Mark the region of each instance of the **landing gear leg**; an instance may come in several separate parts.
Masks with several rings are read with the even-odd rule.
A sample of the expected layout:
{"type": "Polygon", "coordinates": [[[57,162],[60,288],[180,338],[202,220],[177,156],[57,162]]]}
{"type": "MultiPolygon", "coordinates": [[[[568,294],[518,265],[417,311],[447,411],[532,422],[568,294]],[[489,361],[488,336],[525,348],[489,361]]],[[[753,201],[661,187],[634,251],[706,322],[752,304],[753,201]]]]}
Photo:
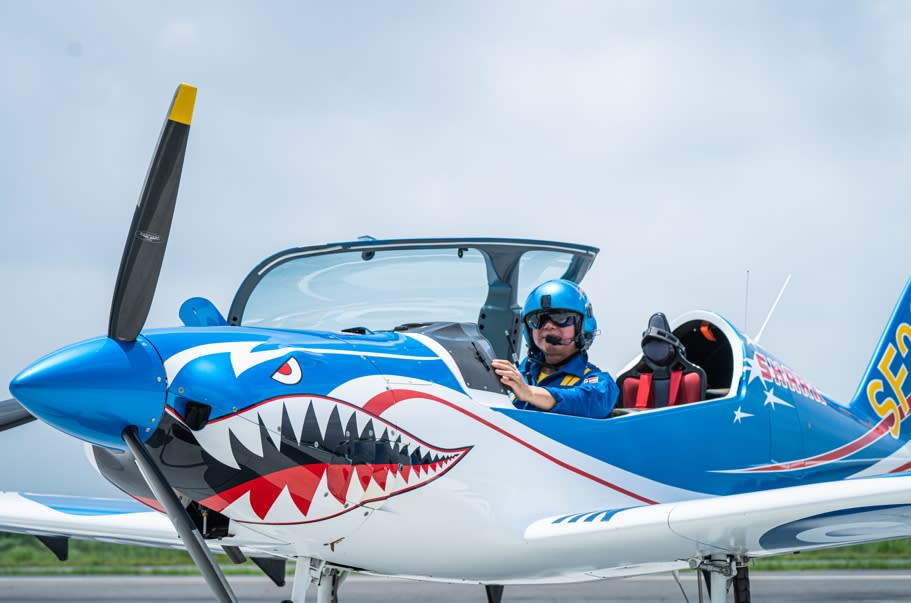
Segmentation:
{"type": "Polygon", "coordinates": [[[338,603],[338,589],[344,581],[348,574],[348,572],[332,568],[327,568],[324,563],[318,574],[314,579],[317,587],[317,603],[338,603]]]}
{"type": "Polygon", "coordinates": [[[734,599],[735,603],[751,603],[749,572],[749,566],[743,565],[737,568],[737,572],[733,579],[733,583],[734,599]]]}
{"type": "Polygon", "coordinates": [[[283,601],[281,603],[305,603],[306,595],[311,580],[310,571],[310,558],[306,557],[298,557],[296,560],[292,590],[291,599],[283,601]]]}
{"type": "MultiPolygon", "coordinates": [[[[711,603],[727,603],[727,593],[733,577],[736,572],[736,565],[733,558],[723,555],[712,555],[711,557],[702,559],[691,559],[690,566],[694,569],[698,569],[707,582],[711,603]]],[[[700,587],[700,603],[702,600],[700,587]]]]}
{"type": "Polygon", "coordinates": [[[503,585],[485,585],[485,591],[488,603],[500,603],[503,595],[504,587],[503,585]]]}
{"type": "MultiPolygon", "coordinates": [[[[710,599],[711,603],[726,603],[727,599],[727,592],[730,580],[722,571],[712,571],[710,574],[710,599]]],[[[712,557],[713,561],[715,561],[715,556],[712,557]]]]}

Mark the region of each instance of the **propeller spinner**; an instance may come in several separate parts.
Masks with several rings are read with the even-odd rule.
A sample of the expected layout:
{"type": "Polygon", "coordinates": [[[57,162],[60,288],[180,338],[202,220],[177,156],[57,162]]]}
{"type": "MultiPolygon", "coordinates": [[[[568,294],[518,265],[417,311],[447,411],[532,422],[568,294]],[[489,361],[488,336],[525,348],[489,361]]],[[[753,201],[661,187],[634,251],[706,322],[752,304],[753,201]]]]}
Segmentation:
{"type": "Polygon", "coordinates": [[[151,435],[164,410],[166,389],[164,369],[155,349],[139,335],[148,315],[163,261],[176,201],[197,89],[182,83],[176,91],[152,158],[126,241],[113,296],[107,336],[85,341],[62,349],[39,360],[18,374],[9,386],[13,395],[31,414],[62,431],[96,445],[122,450],[127,448],[122,433],[130,426],[136,427],[138,437],[144,441],[151,435]]]}

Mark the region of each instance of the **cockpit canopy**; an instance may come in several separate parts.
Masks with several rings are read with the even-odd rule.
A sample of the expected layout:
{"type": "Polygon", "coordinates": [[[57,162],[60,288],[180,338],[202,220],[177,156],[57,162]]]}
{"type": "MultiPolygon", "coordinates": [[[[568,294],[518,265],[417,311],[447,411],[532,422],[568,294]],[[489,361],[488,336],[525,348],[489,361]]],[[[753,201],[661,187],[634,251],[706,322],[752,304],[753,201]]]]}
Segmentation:
{"type": "Polygon", "coordinates": [[[580,282],[598,254],[598,248],[565,243],[520,239],[456,238],[429,239],[367,240],[285,250],[266,259],[248,275],[235,297],[229,315],[229,324],[275,328],[337,331],[353,329],[390,330],[400,326],[438,322],[476,322],[498,356],[505,357],[517,350],[519,335],[518,320],[522,302],[533,287],[546,280],[558,277],[580,282]]]}

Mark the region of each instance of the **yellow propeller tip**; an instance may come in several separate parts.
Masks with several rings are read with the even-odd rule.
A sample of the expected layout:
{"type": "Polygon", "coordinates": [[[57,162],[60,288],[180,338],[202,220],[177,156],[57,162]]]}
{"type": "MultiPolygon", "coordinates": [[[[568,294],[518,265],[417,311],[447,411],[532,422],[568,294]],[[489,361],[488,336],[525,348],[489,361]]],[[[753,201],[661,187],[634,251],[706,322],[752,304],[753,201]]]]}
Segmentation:
{"type": "Polygon", "coordinates": [[[187,125],[191,124],[197,91],[197,87],[185,83],[181,83],[176,91],[175,95],[168,118],[169,120],[187,125]]]}

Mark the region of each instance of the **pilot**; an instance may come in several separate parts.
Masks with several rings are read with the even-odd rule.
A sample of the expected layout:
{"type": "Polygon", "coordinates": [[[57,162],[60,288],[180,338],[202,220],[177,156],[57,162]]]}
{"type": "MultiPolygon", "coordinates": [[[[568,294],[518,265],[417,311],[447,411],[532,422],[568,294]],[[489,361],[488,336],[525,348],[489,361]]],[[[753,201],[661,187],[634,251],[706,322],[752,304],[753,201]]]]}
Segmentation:
{"type": "Polygon", "coordinates": [[[607,418],[618,400],[619,389],[613,378],[588,361],[587,352],[597,331],[597,324],[587,297],[578,285],[568,280],[556,279],[541,284],[529,294],[522,312],[523,331],[529,352],[518,368],[508,361],[500,359],[493,360],[492,364],[501,381],[515,396],[513,403],[518,408],[594,418],[607,418]]]}

